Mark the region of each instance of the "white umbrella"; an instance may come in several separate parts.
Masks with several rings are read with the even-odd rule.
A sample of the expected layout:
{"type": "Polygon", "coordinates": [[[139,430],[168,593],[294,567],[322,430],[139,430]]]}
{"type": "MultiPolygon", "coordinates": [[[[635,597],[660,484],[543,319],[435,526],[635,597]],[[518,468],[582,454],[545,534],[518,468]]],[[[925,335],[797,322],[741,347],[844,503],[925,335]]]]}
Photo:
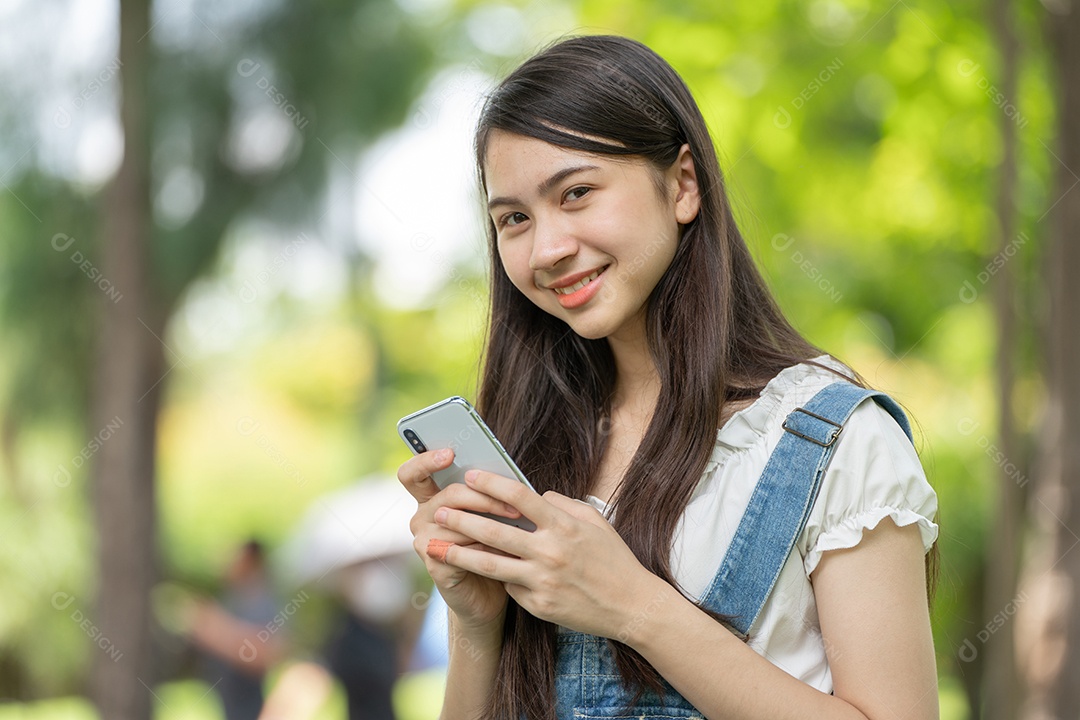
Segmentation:
{"type": "Polygon", "coordinates": [[[282,575],[298,585],[320,580],[336,570],[367,561],[411,553],[413,537],[408,524],[417,508],[417,503],[396,478],[376,475],[363,478],[347,488],[319,498],[311,506],[291,537],[279,551],[278,558],[282,575]]]}

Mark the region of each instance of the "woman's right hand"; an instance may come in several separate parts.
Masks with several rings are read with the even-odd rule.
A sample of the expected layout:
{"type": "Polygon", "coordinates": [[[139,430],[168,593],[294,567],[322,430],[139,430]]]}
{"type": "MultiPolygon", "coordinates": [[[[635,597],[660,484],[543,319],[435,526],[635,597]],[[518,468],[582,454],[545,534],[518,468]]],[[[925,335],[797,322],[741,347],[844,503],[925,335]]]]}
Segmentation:
{"type": "Polygon", "coordinates": [[[453,459],[453,450],[428,451],[412,457],[399,467],[398,478],[418,503],[418,508],[409,524],[414,537],[414,549],[422,560],[444,599],[462,627],[479,629],[496,626],[501,629],[508,597],[503,583],[452,566],[438,559],[439,553],[429,554],[429,541],[436,540],[484,550],[498,554],[504,553],[437,524],[434,519],[435,512],[442,506],[491,513],[511,518],[521,517],[520,512],[502,502],[460,483],[454,483],[440,491],[430,473],[451,466],[453,459]]]}

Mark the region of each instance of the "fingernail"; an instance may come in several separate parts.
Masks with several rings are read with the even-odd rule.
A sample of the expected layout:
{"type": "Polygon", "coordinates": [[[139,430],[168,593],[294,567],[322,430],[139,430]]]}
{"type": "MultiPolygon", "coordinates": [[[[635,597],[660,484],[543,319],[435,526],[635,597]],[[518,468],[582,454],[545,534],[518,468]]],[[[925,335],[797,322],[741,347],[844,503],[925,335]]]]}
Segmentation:
{"type": "Polygon", "coordinates": [[[435,456],[436,461],[441,464],[449,459],[449,449],[442,449],[437,452],[435,456]]]}
{"type": "Polygon", "coordinates": [[[434,559],[444,563],[449,547],[453,544],[449,541],[436,539],[431,539],[428,544],[426,550],[428,555],[434,559]]]}
{"type": "Polygon", "coordinates": [[[436,522],[441,524],[445,523],[448,513],[447,508],[440,508],[434,513],[434,518],[436,522]]]}
{"type": "Polygon", "coordinates": [[[507,511],[512,514],[515,515],[519,514],[519,511],[511,505],[504,503],[504,506],[507,511]]]}
{"type": "Polygon", "coordinates": [[[474,470],[470,470],[465,473],[464,478],[467,484],[470,485],[474,485],[477,479],[478,471],[474,470]]]}

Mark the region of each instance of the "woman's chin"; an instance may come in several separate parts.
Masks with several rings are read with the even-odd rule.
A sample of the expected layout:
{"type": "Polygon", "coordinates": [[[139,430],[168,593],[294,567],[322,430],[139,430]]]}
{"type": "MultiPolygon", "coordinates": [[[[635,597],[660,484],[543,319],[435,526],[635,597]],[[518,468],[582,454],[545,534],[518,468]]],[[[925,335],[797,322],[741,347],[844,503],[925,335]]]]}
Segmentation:
{"type": "Polygon", "coordinates": [[[573,331],[582,338],[593,340],[599,340],[607,337],[614,331],[609,323],[592,320],[586,321],[582,319],[578,321],[568,321],[568,324],[573,331]]]}

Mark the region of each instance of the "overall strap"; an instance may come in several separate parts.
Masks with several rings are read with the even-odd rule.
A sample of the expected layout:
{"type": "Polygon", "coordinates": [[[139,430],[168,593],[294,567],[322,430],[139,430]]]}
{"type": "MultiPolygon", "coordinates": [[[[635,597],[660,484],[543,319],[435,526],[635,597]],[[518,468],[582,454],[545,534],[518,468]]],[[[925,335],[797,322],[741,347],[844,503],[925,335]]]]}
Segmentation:
{"type": "Polygon", "coordinates": [[[826,468],[844,424],[858,405],[871,397],[891,415],[911,440],[911,428],[903,411],[888,395],[843,381],[839,381],[824,388],[803,406],[792,411],[783,422],[784,433],[768,460],[717,574],[702,599],[702,604],[710,609],[732,617],[732,629],[744,638],[764,605],[814,505],[826,468]]]}

